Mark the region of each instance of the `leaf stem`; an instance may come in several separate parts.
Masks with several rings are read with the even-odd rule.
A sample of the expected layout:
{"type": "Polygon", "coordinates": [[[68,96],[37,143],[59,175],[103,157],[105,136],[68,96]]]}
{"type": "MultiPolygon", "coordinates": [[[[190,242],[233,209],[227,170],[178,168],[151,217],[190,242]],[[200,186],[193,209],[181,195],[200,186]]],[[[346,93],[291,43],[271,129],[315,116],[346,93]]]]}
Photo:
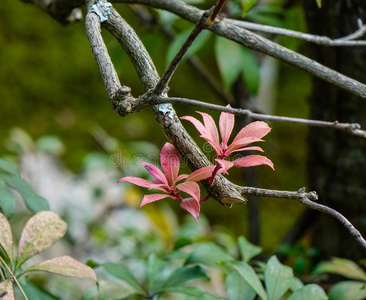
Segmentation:
{"type": "Polygon", "coordinates": [[[0,257],[0,261],[2,265],[3,263],[3,266],[7,269],[10,274],[12,278],[15,282],[19,288],[23,296],[26,300],[28,300],[28,299],[24,291],[21,286],[16,277],[12,271],[1,256],[0,257]]]}

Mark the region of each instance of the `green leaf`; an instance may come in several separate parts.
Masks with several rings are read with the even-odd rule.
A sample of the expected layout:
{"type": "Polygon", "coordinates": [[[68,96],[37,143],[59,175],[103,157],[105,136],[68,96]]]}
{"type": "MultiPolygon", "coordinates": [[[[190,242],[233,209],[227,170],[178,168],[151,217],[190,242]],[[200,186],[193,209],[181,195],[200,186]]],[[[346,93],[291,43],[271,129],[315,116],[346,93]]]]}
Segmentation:
{"type": "Polygon", "coordinates": [[[241,0],[242,6],[242,17],[244,17],[254,6],[257,2],[257,0],[241,0]]]}
{"type": "Polygon", "coordinates": [[[336,284],[332,287],[328,293],[329,299],[332,300],[343,300],[348,299],[357,300],[361,300],[366,298],[366,293],[365,284],[364,282],[352,281],[344,281],[336,284]]]}
{"type": "Polygon", "coordinates": [[[104,269],[110,274],[116,277],[127,283],[129,286],[133,288],[135,292],[143,294],[145,294],[145,292],[137,280],[134,276],[130,271],[129,268],[121,264],[111,263],[107,263],[103,264],[104,269]]]}
{"type": "Polygon", "coordinates": [[[13,260],[13,239],[10,225],[8,221],[4,215],[0,213],[0,244],[2,248],[12,264],[13,260]]]}
{"type": "MultiPolygon", "coordinates": [[[[307,299],[316,300],[327,300],[328,298],[326,294],[323,289],[319,286],[315,284],[308,284],[295,292],[287,299],[290,300],[303,300],[307,299]]],[[[356,299],[354,298],[341,298],[344,299],[356,299]]]]}
{"type": "Polygon", "coordinates": [[[0,297],[3,300],[15,300],[14,294],[12,281],[9,280],[5,280],[0,283],[0,294],[2,294],[5,296],[0,297]]]}
{"type": "MultiPolygon", "coordinates": [[[[177,35],[176,36],[174,40],[170,45],[167,52],[166,63],[169,64],[173,59],[180,49],[191,33],[194,26],[189,26],[191,27],[187,30],[177,35]]],[[[183,60],[191,56],[196,53],[199,49],[201,49],[208,39],[210,35],[210,31],[204,30],[206,31],[202,31],[193,43],[187,52],[184,56],[183,60]]]]}
{"type": "Polygon", "coordinates": [[[0,175],[0,176],[6,183],[8,185],[19,192],[24,200],[27,207],[31,212],[36,213],[45,210],[49,210],[50,208],[47,200],[35,193],[27,182],[21,178],[9,175],[0,175]]]}
{"type": "Polygon", "coordinates": [[[242,46],[234,42],[227,39],[221,37],[217,37],[215,43],[215,54],[218,66],[224,86],[228,91],[232,85],[242,71],[242,46]]]}
{"type": "Polygon", "coordinates": [[[265,283],[268,296],[270,300],[277,300],[281,298],[284,294],[290,287],[293,277],[293,272],[291,268],[283,265],[279,262],[276,256],[272,256],[267,263],[264,275],[265,283]]]}
{"type": "Polygon", "coordinates": [[[196,245],[192,253],[188,257],[184,265],[200,263],[204,265],[211,266],[216,266],[220,263],[234,260],[234,258],[228,254],[223,249],[216,245],[212,243],[202,243],[196,245]]]}
{"type": "Polygon", "coordinates": [[[163,283],[166,279],[165,275],[166,273],[164,272],[166,268],[167,264],[161,260],[157,258],[155,254],[153,252],[149,257],[146,266],[146,277],[149,291],[152,295],[163,288],[163,283]]]}
{"type": "Polygon", "coordinates": [[[262,248],[258,246],[254,245],[247,241],[245,237],[241,236],[238,239],[238,245],[241,257],[246,262],[248,262],[254,257],[262,252],[262,248]]]}
{"type": "Polygon", "coordinates": [[[233,262],[228,262],[227,265],[232,267],[235,271],[237,271],[240,275],[251,287],[261,299],[267,299],[267,296],[264,289],[262,284],[258,277],[253,268],[246,263],[244,262],[240,262],[237,261],[233,262]]]}
{"type": "Polygon", "coordinates": [[[67,224],[55,213],[50,211],[44,211],[38,213],[31,218],[26,224],[22,232],[18,248],[18,254],[17,267],[18,267],[31,257],[49,248],[65,234],[67,228],[67,224]]]}
{"type": "Polygon", "coordinates": [[[96,283],[97,279],[94,270],[84,264],[81,263],[69,256],[63,256],[44,261],[31,267],[24,271],[25,272],[44,271],[64,276],[70,277],[74,277],[90,279],[94,280],[96,283]]]}
{"type": "Polygon", "coordinates": [[[256,293],[253,289],[247,282],[238,272],[234,271],[231,271],[227,276],[225,281],[225,285],[227,289],[229,296],[231,300],[252,300],[256,297],[256,293]]]}
{"type": "Polygon", "coordinates": [[[243,68],[242,73],[244,82],[247,87],[252,94],[257,94],[259,88],[260,78],[260,68],[257,60],[254,55],[252,51],[246,48],[242,48],[242,62],[243,68]]]}
{"type": "Polygon", "coordinates": [[[8,189],[5,182],[0,178],[0,207],[2,211],[7,218],[12,218],[10,217],[14,214],[16,207],[16,199],[15,197],[8,189]]]}
{"type": "Polygon", "coordinates": [[[164,290],[166,286],[167,287],[179,286],[188,281],[195,279],[209,279],[209,278],[204,270],[201,266],[194,266],[192,267],[183,267],[175,269],[171,275],[167,278],[164,284],[164,290]]]}
{"type": "Polygon", "coordinates": [[[18,169],[15,165],[5,160],[1,159],[0,160],[0,170],[1,172],[16,176],[20,176],[18,169]]]}
{"type": "Polygon", "coordinates": [[[193,298],[191,299],[211,300],[220,300],[225,299],[227,298],[217,297],[209,294],[196,287],[186,286],[178,286],[174,287],[170,287],[163,290],[166,292],[184,294],[193,298]]]}
{"type": "Polygon", "coordinates": [[[294,292],[304,287],[304,285],[300,279],[296,277],[294,277],[291,282],[290,286],[290,290],[293,292],[294,292]]]}
{"type": "Polygon", "coordinates": [[[318,274],[330,273],[340,275],[350,279],[353,279],[366,281],[366,273],[357,264],[350,260],[341,258],[332,258],[331,262],[323,262],[319,263],[313,272],[313,274],[319,275],[318,274]]]}
{"type": "MultiPolygon", "coordinates": [[[[119,283],[111,282],[102,280],[98,282],[98,287],[94,286],[86,291],[81,300],[108,300],[125,299],[129,296],[135,295],[135,290],[128,287],[124,286],[119,283]]],[[[139,298],[131,298],[134,299],[141,299],[139,298]]]]}
{"type": "Polygon", "coordinates": [[[316,3],[319,9],[320,8],[322,7],[322,0],[316,0],[316,3]]]}

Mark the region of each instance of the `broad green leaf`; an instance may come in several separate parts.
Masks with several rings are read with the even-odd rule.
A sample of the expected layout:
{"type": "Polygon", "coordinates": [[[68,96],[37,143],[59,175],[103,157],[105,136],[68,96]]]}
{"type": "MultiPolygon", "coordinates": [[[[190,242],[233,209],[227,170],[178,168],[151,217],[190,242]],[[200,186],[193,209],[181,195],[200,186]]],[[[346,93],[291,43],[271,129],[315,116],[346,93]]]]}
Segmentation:
{"type": "Polygon", "coordinates": [[[0,213],[0,244],[2,248],[6,254],[12,264],[13,261],[13,239],[10,225],[8,221],[4,215],[0,213]]]}
{"type": "MultiPolygon", "coordinates": [[[[176,36],[174,40],[170,45],[167,52],[166,63],[169,64],[173,59],[189,36],[192,31],[194,27],[190,26],[189,30],[187,30],[177,35],[176,36]]],[[[185,55],[183,59],[185,59],[191,56],[199,50],[205,43],[209,37],[211,33],[207,30],[203,30],[195,40],[185,55]]]]}
{"type": "Polygon", "coordinates": [[[229,296],[231,300],[252,300],[256,297],[256,293],[253,289],[247,282],[238,272],[234,271],[231,271],[227,276],[225,281],[225,285],[227,289],[229,296]]]}
{"type": "Polygon", "coordinates": [[[157,291],[161,290],[163,286],[163,283],[166,279],[166,275],[165,277],[166,272],[164,272],[167,266],[166,262],[163,261],[158,258],[157,258],[155,254],[151,254],[148,259],[146,266],[146,276],[148,288],[150,293],[153,294],[157,291]]]}
{"type": "Polygon", "coordinates": [[[242,50],[242,67],[243,65],[242,73],[244,82],[247,87],[252,94],[256,94],[258,92],[260,80],[260,69],[259,64],[252,51],[248,49],[243,47],[242,50]]]}
{"type": "Polygon", "coordinates": [[[331,262],[323,262],[319,263],[313,272],[313,274],[317,274],[330,273],[340,275],[350,279],[353,279],[366,281],[366,273],[357,264],[350,260],[339,258],[332,258],[331,262]]]}
{"type": "Polygon", "coordinates": [[[244,17],[254,6],[257,2],[257,0],[241,0],[242,6],[242,17],[244,17]]]}
{"type": "Polygon", "coordinates": [[[328,293],[329,299],[332,300],[346,300],[344,299],[361,300],[366,299],[366,293],[365,284],[364,282],[352,281],[344,281],[336,284],[332,287],[328,293]]]}
{"type": "Polygon", "coordinates": [[[209,279],[209,278],[204,270],[201,266],[195,266],[191,267],[183,267],[175,269],[172,273],[166,280],[164,283],[164,289],[167,287],[179,286],[183,284],[188,281],[195,279],[209,279]]]}
{"type": "Polygon", "coordinates": [[[12,218],[10,217],[14,214],[16,207],[16,199],[15,197],[8,189],[5,182],[0,178],[0,208],[1,210],[7,218],[12,218]]]}
{"type": "Polygon", "coordinates": [[[0,295],[4,295],[0,297],[3,300],[15,300],[14,294],[12,281],[8,280],[7,280],[0,282],[0,295]]]}
{"type": "Polygon", "coordinates": [[[261,247],[254,245],[247,241],[245,237],[241,236],[238,239],[238,245],[241,257],[245,262],[249,262],[252,258],[261,253],[262,249],[261,247]]]}
{"type": "Polygon", "coordinates": [[[63,257],[58,257],[48,260],[44,261],[29,268],[24,272],[44,271],[57,274],[62,276],[83,278],[90,279],[97,281],[96,275],[93,269],[81,263],[69,256],[61,256],[63,257]]]}
{"type": "MultiPolygon", "coordinates": [[[[86,291],[81,300],[108,300],[125,299],[129,296],[135,295],[135,290],[125,286],[121,285],[120,283],[105,281],[98,281],[98,287],[94,286],[86,291]]],[[[139,298],[131,298],[134,299],[141,299],[139,298]]]]}
{"type": "MultiPolygon", "coordinates": [[[[57,297],[52,294],[48,291],[40,288],[36,286],[29,282],[25,283],[27,284],[22,284],[22,287],[29,300],[34,300],[32,299],[41,300],[58,300],[61,299],[57,297]]],[[[23,300],[24,298],[21,294],[19,290],[20,289],[15,289],[15,293],[16,299],[23,300]]]]}
{"type": "Polygon", "coordinates": [[[19,173],[18,168],[13,164],[5,160],[1,159],[0,160],[0,171],[4,173],[7,173],[11,175],[18,176],[18,177],[20,176],[19,173]]]}
{"type": "Polygon", "coordinates": [[[322,0],[316,0],[316,3],[319,9],[320,8],[322,7],[322,0]]]}
{"type": "Polygon", "coordinates": [[[300,279],[296,277],[294,277],[291,282],[290,286],[290,290],[293,292],[294,292],[304,287],[304,285],[300,279]]]}
{"type": "Polygon", "coordinates": [[[225,89],[229,90],[232,85],[238,77],[243,70],[242,53],[242,46],[234,42],[227,39],[221,37],[217,37],[215,43],[215,53],[216,59],[221,76],[225,89]]]}
{"type": "Polygon", "coordinates": [[[50,211],[42,211],[33,216],[27,223],[23,229],[19,243],[18,251],[18,255],[17,266],[18,267],[31,257],[49,248],[57,241],[64,236],[67,228],[67,224],[55,213],[50,211]]]}
{"type": "Polygon", "coordinates": [[[9,175],[0,175],[0,176],[6,183],[8,185],[19,192],[24,200],[27,207],[30,211],[35,213],[38,212],[45,210],[49,210],[50,208],[47,200],[35,193],[27,182],[21,178],[9,175]]]}
{"type": "MultiPolygon", "coordinates": [[[[314,300],[327,300],[328,298],[326,294],[323,289],[319,286],[315,284],[308,284],[295,292],[287,299],[290,300],[305,300],[309,299],[314,300]]],[[[353,298],[341,298],[344,299],[355,299],[353,298]]]]}
{"type": "Polygon", "coordinates": [[[283,265],[279,262],[276,256],[272,256],[267,263],[264,275],[265,282],[266,288],[268,295],[269,300],[277,300],[281,298],[284,294],[290,287],[293,277],[293,272],[291,268],[283,265]]]}
{"type": "MultiPolygon", "coordinates": [[[[188,299],[193,299],[212,300],[220,300],[225,299],[225,298],[213,296],[203,291],[196,287],[186,286],[178,286],[174,287],[170,287],[163,290],[166,292],[183,294],[191,297],[193,297],[188,299]]],[[[170,298],[173,299],[175,298],[170,298]]]]}
{"type": "Polygon", "coordinates": [[[136,278],[134,276],[130,271],[129,268],[121,264],[111,263],[105,263],[107,264],[103,264],[104,269],[110,274],[120,279],[126,283],[135,290],[135,292],[143,294],[145,293],[143,289],[140,285],[136,278]]]}
{"type": "Polygon", "coordinates": [[[241,262],[235,261],[237,262],[227,262],[228,266],[231,266],[234,270],[238,272],[241,277],[246,281],[261,299],[266,300],[267,296],[262,284],[258,277],[253,268],[246,263],[245,262],[241,262]]]}
{"type": "Polygon", "coordinates": [[[204,265],[211,266],[216,266],[220,263],[230,261],[235,259],[228,254],[223,249],[216,245],[212,243],[201,243],[196,245],[192,253],[188,257],[184,265],[200,263],[204,265]]]}

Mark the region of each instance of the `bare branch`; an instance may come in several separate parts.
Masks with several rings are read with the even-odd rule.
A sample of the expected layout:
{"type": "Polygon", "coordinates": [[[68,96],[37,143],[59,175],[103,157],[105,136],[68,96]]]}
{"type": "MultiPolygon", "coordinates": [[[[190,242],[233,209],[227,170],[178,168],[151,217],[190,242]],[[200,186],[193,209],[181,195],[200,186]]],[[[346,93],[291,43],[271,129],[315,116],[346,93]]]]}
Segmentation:
{"type": "MultiPolygon", "coordinates": [[[[229,23],[225,18],[214,22],[209,29],[219,35],[234,41],[256,51],[262,52],[279,59],[289,64],[302,69],[317,77],[322,79],[362,98],[366,98],[366,85],[348,77],[336,71],[322,65],[313,60],[277,44],[257,34],[251,32],[245,29],[229,23]]],[[[113,2],[126,3],[135,3],[142,4],[169,11],[191,22],[196,23],[200,18],[203,12],[196,8],[178,0],[113,0],[113,2]]]]}
{"type": "Polygon", "coordinates": [[[225,19],[225,21],[233,25],[246,29],[260,32],[273,34],[286,36],[295,38],[303,40],[314,43],[319,45],[330,46],[366,46],[366,40],[361,40],[355,41],[355,39],[362,37],[366,32],[366,24],[365,26],[359,18],[358,23],[358,29],[353,33],[345,37],[340,38],[336,39],[332,39],[328,37],[309,34],[282,28],[265,25],[258,24],[239,20],[229,19],[225,19]]]}

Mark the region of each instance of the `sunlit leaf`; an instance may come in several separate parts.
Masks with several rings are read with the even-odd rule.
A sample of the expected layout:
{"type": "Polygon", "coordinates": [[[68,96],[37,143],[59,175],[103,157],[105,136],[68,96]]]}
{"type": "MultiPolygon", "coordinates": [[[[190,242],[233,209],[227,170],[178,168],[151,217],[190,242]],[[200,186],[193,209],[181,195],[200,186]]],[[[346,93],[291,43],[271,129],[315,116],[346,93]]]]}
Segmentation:
{"type": "Polygon", "coordinates": [[[257,2],[257,0],[241,0],[242,6],[242,17],[244,17],[254,6],[257,2]]]}
{"type": "Polygon", "coordinates": [[[195,279],[209,279],[209,278],[204,270],[201,266],[194,266],[192,267],[183,267],[175,269],[172,274],[168,277],[164,283],[164,289],[167,287],[179,286],[188,281],[195,279]]]}
{"type": "Polygon", "coordinates": [[[290,287],[293,277],[293,272],[291,268],[283,265],[279,262],[276,256],[273,256],[268,260],[264,275],[265,282],[266,288],[268,295],[269,300],[277,300],[281,298],[284,294],[290,287]]]}
{"type": "Polygon", "coordinates": [[[218,246],[212,243],[201,243],[196,245],[192,253],[188,257],[185,264],[193,264],[200,263],[204,265],[211,266],[216,266],[220,263],[228,261],[234,260],[234,258],[228,254],[228,253],[218,246]]]}
{"type": "MultiPolygon", "coordinates": [[[[287,299],[290,300],[301,300],[305,299],[318,300],[326,300],[329,298],[321,287],[315,284],[308,284],[295,292],[287,299]]],[[[356,299],[354,298],[341,298],[344,299],[356,299]]]]}
{"type": "Polygon", "coordinates": [[[240,274],[236,271],[231,271],[227,276],[225,281],[225,285],[227,289],[229,296],[231,300],[251,300],[255,298],[256,294],[254,290],[240,274]]]}
{"type": "Polygon", "coordinates": [[[364,282],[352,281],[345,281],[343,282],[335,283],[328,293],[329,299],[334,300],[343,300],[347,299],[358,300],[362,300],[366,298],[366,293],[365,284],[364,282]]]}
{"type": "MultiPolygon", "coordinates": [[[[166,63],[169,64],[173,59],[180,49],[185,41],[186,41],[191,32],[192,32],[193,26],[187,30],[177,35],[176,36],[174,40],[169,47],[167,52],[166,63]]],[[[185,59],[191,56],[199,50],[205,43],[209,37],[210,36],[210,32],[206,30],[200,33],[200,34],[193,43],[185,55],[183,59],[185,59]]]]}
{"type": "Polygon", "coordinates": [[[230,266],[245,280],[262,300],[266,300],[267,296],[262,284],[258,277],[253,268],[246,263],[245,262],[241,262],[235,261],[237,262],[232,262],[226,263],[230,266]]]}
{"type": "Polygon", "coordinates": [[[246,262],[250,261],[252,258],[261,253],[262,249],[261,247],[254,245],[247,241],[245,237],[241,236],[238,239],[238,245],[241,257],[246,262]]]}
{"type": "Polygon", "coordinates": [[[11,218],[15,211],[16,207],[16,199],[15,197],[8,189],[5,182],[0,178],[0,208],[1,210],[7,218],[11,218]]]}
{"type": "Polygon", "coordinates": [[[7,185],[19,192],[24,200],[27,207],[30,211],[35,213],[41,211],[50,209],[49,205],[47,200],[34,192],[28,183],[24,180],[22,178],[10,175],[0,175],[7,185]]]}
{"type": "Polygon", "coordinates": [[[29,268],[24,272],[44,271],[57,274],[62,276],[83,278],[90,279],[97,281],[96,275],[93,269],[81,263],[69,256],[61,256],[63,257],[58,257],[48,260],[44,261],[29,268]]]}
{"type": "Polygon", "coordinates": [[[332,258],[331,262],[323,262],[319,263],[313,272],[313,274],[319,274],[328,273],[340,275],[350,279],[353,279],[366,281],[366,274],[361,267],[360,267],[353,261],[341,258],[332,258]]]}
{"type": "Polygon", "coordinates": [[[18,267],[22,264],[28,259],[36,254],[41,252],[49,248],[65,234],[67,228],[67,224],[55,213],[50,211],[42,211],[33,216],[27,223],[24,228],[19,242],[18,254],[17,267],[18,267]]]}
{"type": "Polygon", "coordinates": [[[322,7],[322,0],[316,0],[316,3],[319,9],[320,8],[322,7]]]}
{"type": "Polygon", "coordinates": [[[291,282],[290,287],[290,289],[293,293],[294,292],[302,288],[303,286],[304,288],[304,285],[300,279],[296,277],[294,277],[291,282]]]}
{"type": "Polygon", "coordinates": [[[8,221],[4,215],[0,213],[0,244],[5,253],[9,259],[12,264],[13,261],[13,239],[10,225],[8,221]]]}
{"type": "Polygon", "coordinates": [[[129,268],[121,264],[113,263],[107,263],[103,265],[104,269],[110,274],[118,278],[126,283],[135,290],[135,292],[143,294],[145,293],[143,289],[140,285],[136,278],[134,276],[130,271],[129,268]]]}
{"type": "Polygon", "coordinates": [[[7,280],[0,282],[0,299],[5,300],[15,300],[14,294],[12,281],[8,280],[7,280]]]}

